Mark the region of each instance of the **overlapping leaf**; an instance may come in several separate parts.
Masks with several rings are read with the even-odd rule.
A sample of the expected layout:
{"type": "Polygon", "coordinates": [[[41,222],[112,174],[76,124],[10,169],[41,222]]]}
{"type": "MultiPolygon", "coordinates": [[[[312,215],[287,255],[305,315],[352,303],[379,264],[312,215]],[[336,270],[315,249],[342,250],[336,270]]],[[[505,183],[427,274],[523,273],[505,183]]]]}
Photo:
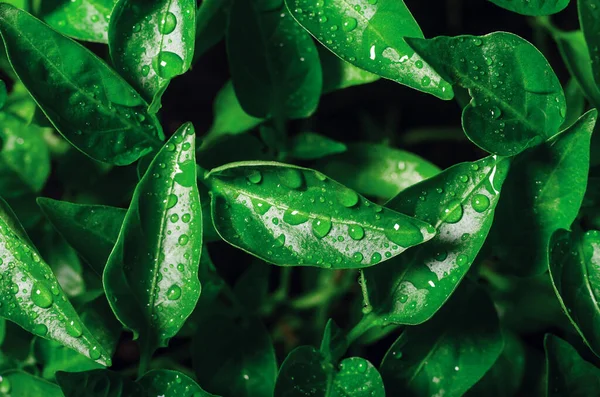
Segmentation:
{"type": "Polygon", "coordinates": [[[80,40],[103,43],[108,43],[108,26],[112,9],[118,0],[44,0],[41,4],[41,17],[51,27],[63,34],[80,40]]]}
{"type": "Polygon", "coordinates": [[[499,6],[509,10],[523,15],[534,16],[541,16],[554,14],[560,12],[568,6],[570,0],[488,0],[499,6]]]}

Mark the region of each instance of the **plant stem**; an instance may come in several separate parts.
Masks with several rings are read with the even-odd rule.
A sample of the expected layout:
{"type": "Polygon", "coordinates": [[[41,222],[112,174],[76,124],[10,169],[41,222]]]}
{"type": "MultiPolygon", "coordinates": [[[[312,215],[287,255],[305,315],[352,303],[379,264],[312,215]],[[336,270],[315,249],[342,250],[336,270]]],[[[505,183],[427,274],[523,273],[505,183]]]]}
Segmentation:
{"type": "Polygon", "coordinates": [[[349,345],[353,343],[368,331],[372,328],[381,325],[381,319],[378,315],[373,312],[370,312],[362,317],[362,318],[347,334],[347,339],[349,345]]]}

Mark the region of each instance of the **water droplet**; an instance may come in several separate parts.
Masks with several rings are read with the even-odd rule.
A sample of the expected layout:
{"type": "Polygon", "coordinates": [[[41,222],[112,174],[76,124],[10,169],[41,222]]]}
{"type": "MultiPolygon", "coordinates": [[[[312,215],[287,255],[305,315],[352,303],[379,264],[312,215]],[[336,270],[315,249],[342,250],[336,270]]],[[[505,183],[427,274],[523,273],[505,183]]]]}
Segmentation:
{"type": "Polygon", "coordinates": [[[94,348],[90,349],[89,354],[90,358],[95,361],[96,360],[98,360],[101,356],[101,354],[98,348],[99,347],[92,347],[94,348]]]}
{"type": "Polygon", "coordinates": [[[362,262],[364,258],[362,253],[358,252],[357,252],[353,254],[352,259],[354,262],[358,263],[362,262]]]}
{"type": "Polygon", "coordinates": [[[496,106],[492,106],[490,109],[490,114],[491,118],[495,120],[501,117],[502,113],[501,109],[496,106]]]}
{"type": "Polygon", "coordinates": [[[182,246],[186,245],[189,241],[189,236],[185,234],[183,234],[179,237],[178,241],[181,246],[182,246]]]}
{"type": "Polygon", "coordinates": [[[185,223],[189,223],[191,219],[191,215],[188,213],[184,214],[181,218],[181,220],[185,223]]]}
{"type": "Polygon", "coordinates": [[[277,248],[283,247],[285,243],[285,240],[286,238],[284,234],[280,234],[275,240],[273,244],[274,247],[277,248]]]}
{"type": "Polygon", "coordinates": [[[44,337],[48,333],[48,329],[46,325],[42,324],[36,324],[34,327],[34,333],[37,335],[44,337]]]}
{"type": "Polygon", "coordinates": [[[363,228],[359,225],[349,225],[348,228],[348,233],[351,238],[355,240],[360,240],[364,237],[365,233],[363,228]]]}
{"type": "Polygon", "coordinates": [[[445,251],[441,251],[437,253],[436,252],[435,259],[438,261],[443,261],[447,258],[448,254],[447,251],[443,250],[445,251]]]}
{"type": "Polygon", "coordinates": [[[0,376],[0,393],[5,394],[7,394],[11,392],[12,386],[9,380],[4,376],[0,376]]]}
{"type": "Polygon", "coordinates": [[[484,212],[488,209],[490,205],[490,201],[488,197],[484,195],[480,194],[477,194],[473,196],[471,203],[474,210],[480,213],[484,212]]]}
{"type": "Polygon", "coordinates": [[[469,177],[468,176],[463,174],[464,175],[460,175],[459,178],[460,182],[465,183],[467,183],[469,179],[469,177]]]}
{"type": "Polygon", "coordinates": [[[417,60],[415,63],[415,67],[419,69],[422,69],[424,65],[422,61],[421,60],[417,60]]]}
{"type": "Polygon", "coordinates": [[[442,220],[448,223],[455,223],[459,222],[462,218],[463,214],[463,210],[462,205],[460,200],[456,199],[450,201],[445,207],[442,214],[442,220]]]}
{"type": "Polygon", "coordinates": [[[278,169],[277,174],[282,184],[292,189],[298,189],[302,187],[304,181],[302,173],[298,170],[293,168],[283,168],[279,170],[278,169]]]}
{"type": "Polygon", "coordinates": [[[171,209],[172,208],[176,205],[178,201],[178,197],[174,194],[170,194],[167,199],[167,209],[171,209]]]}
{"type": "Polygon", "coordinates": [[[254,197],[251,201],[255,211],[260,215],[262,216],[266,214],[272,206],[266,202],[259,199],[254,199],[254,197]]]}
{"type": "Polygon", "coordinates": [[[396,223],[390,228],[386,228],[385,233],[386,236],[390,241],[403,247],[407,247],[415,245],[423,241],[423,236],[421,230],[416,226],[409,222],[403,222],[401,223],[396,223]]]}
{"type": "Polygon", "coordinates": [[[375,264],[380,262],[382,259],[382,257],[380,253],[376,252],[372,254],[371,259],[371,264],[375,264]]]}
{"type": "Polygon", "coordinates": [[[339,192],[338,198],[339,202],[345,207],[349,208],[355,206],[359,201],[359,197],[357,193],[352,190],[348,189],[344,189],[339,192]]]}
{"type": "Polygon", "coordinates": [[[177,20],[176,16],[172,13],[170,12],[165,13],[159,22],[159,30],[161,33],[166,35],[172,33],[175,29],[177,24],[177,20]]]}
{"type": "Polygon", "coordinates": [[[421,85],[424,86],[428,86],[431,82],[431,81],[430,77],[426,76],[422,76],[424,77],[421,80],[421,85]]]}
{"type": "Polygon", "coordinates": [[[462,266],[468,263],[468,258],[466,255],[462,254],[461,254],[457,256],[456,261],[457,265],[462,266]]]}
{"type": "Polygon", "coordinates": [[[141,69],[142,76],[147,77],[150,71],[150,67],[147,65],[143,65],[141,69]]]}
{"type": "Polygon", "coordinates": [[[172,301],[177,300],[181,297],[182,292],[180,287],[178,285],[174,284],[168,289],[167,294],[167,298],[172,301]]]}
{"type": "Polygon", "coordinates": [[[357,21],[355,18],[349,17],[347,18],[345,18],[342,24],[342,29],[346,32],[350,32],[356,28],[357,26],[357,21]]]}
{"type": "Polygon", "coordinates": [[[328,235],[332,227],[332,223],[330,219],[321,219],[317,218],[313,220],[312,225],[312,230],[314,235],[318,238],[323,238],[328,235]]]}
{"type": "Polygon", "coordinates": [[[182,58],[178,55],[172,52],[166,51],[162,51],[153,59],[153,67],[157,74],[161,77],[165,79],[170,79],[180,74],[183,70],[183,62],[182,58]]]}
{"type": "Polygon", "coordinates": [[[172,214],[170,217],[170,221],[173,223],[174,223],[178,222],[179,218],[180,217],[176,214],[172,214]]]}
{"type": "Polygon", "coordinates": [[[250,181],[252,183],[257,184],[261,182],[262,180],[262,175],[260,171],[256,170],[251,170],[246,176],[249,182],[250,181]]]}
{"type": "Polygon", "coordinates": [[[473,39],[473,44],[476,46],[480,46],[484,43],[483,42],[480,38],[477,38],[473,39]]]}
{"type": "Polygon", "coordinates": [[[296,210],[288,210],[284,213],[283,217],[283,221],[291,225],[298,225],[304,223],[309,219],[308,215],[300,212],[296,210]]]}
{"type": "Polygon", "coordinates": [[[33,289],[31,293],[31,298],[33,303],[37,306],[42,308],[46,308],[50,307],[53,303],[53,296],[49,288],[44,285],[37,282],[33,284],[33,289]]]}

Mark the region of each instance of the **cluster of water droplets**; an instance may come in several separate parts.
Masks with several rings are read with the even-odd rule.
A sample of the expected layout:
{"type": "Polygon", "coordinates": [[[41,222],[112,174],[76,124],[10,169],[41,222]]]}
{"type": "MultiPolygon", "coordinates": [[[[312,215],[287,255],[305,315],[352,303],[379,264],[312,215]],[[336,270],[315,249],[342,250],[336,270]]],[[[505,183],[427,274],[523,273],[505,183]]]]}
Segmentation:
{"type": "Polygon", "coordinates": [[[378,372],[372,364],[366,360],[358,357],[352,357],[342,361],[339,366],[339,371],[334,380],[335,387],[338,391],[340,395],[347,396],[358,396],[369,397],[384,396],[385,393],[382,379],[378,372]]]}

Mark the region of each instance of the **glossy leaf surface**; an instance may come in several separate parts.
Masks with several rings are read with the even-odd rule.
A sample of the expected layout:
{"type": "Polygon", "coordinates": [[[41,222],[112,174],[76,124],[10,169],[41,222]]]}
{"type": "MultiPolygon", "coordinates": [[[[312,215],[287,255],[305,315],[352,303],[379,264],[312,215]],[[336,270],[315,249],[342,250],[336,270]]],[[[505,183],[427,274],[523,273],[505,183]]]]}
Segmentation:
{"type": "Polygon", "coordinates": [[[500,197],[500,190],[508,172],[509,160],[492,156],[476,162],[458,164],[427,180],[404,191],[389,202],[386,206],[434,225],[437,233],[433,239],[381,265],[365,270],[365,275],[368,294],[375,313],[384,317],[386,322],[405,324],[419,324],[429,319],[449,298],[469,269],[486,239],[494,218],[494,211],[500,197]]]}
{"type": "Polygon", "coordinates": [[[195,155],[194,150],[195,136],[192,124],[185,124],[174,134],[156,156],[136,188],[115,247],[111,253],[103,275],[103,281],[109,302],[117,317],[125,327],[133,331],[135,340],[139,337],[142,354],[148,356],[159,346],[165,346],[170,338],[176,334],[192,311],[198,299],[201,287],[198,278],[198,267],[202,243],[202,225],[200,199],[196,181],[195,155]]]}
{"type": "Polygon", "coordinates": [[[585,36],[590,55],[594,77],[598,88],[600,85],[600,6],[596,0],[578,0],[579,16],[582,30],[585,36]]]}
{"type": "Polygon", "coordinates": [[[584,197],[589,164],[590,139],[596,119],[596,110],[585,114],[571,127],[549,142],[524,154],[515,160],[504,187],[504,199],[500,201],[493,233],[494,241],[493,248],[501,260],[505,269],[519,275],[529,275],[538,274],[546,270],[548,261],[548,250],[550,238],[558,228],[569,229],[578,212],[584,197]]]}
{"type": "Polygon", "coordinates": [[[4,3],[0,7],[0,29],[10,61],[16,73],[49,120],[66,139],[85,154],[99,161],[121,165],[129,164],[151,151],[163,137],[162,130],[155,117],[146,113],[147,104],[129,85],[102,61],[84,47],[52,30],[46,25],[23,11],[4,3]]]}
{"type": "Polygon", "coordinates": [[[225,35],[229,11],[233,0],[203,0],[196,12],[196,33],[194,57],[196,60],[209,49],[221,40],[225,35]]]}
{"type": "Polygon", "coordinates": [[[366,84],[379,80],[379,76],[359,68],[351,63],[344,60],[333,54],[328,50],[321,46],[318,47],[323,74],[323,93],[327,93],[358,85],[366,84]]]}
{"type": "Polygon", "coordinates": [[[404,37],[423,37],[421,30],[403,1],[361,1],[356,5],[340,0],[285,0],[295,19],[322,44],[341,58],[365,70],[421,91],[429,93],[445,100],[452,99],[453,95],[452,87],[420,56],[405,42],[404,37]]]}
{"type": "Polygon", "coordinates": [[[3,277],[0,281],[4,292],[1,296],[0,316],[16,323],[28,331],[41,337],[56,341],[104,365],[110,364],[110,358],[95,338],[82,323],[77,313],[67,298],[49,267],[40,257],[27,238],[11,210],[4,202],[0,200],[0,269],[3,277]]]}
{"type": "Polygon", "coordinates": [[[585,361],[571,345],[556,336],[548,334],[545,338],[544,343],[546,354],[547,388],[549,397],[574,396],[586,396],[597,395],[600,391],[600,370],[589,362],[585,361]]]}
{"type": "Polygon", "coordinates": [[[325,136],[316,133],[306,132],[295,136],[292,141],[292,145],[291,156],[297,159],[304,160],[309,160],[316,159],[339,153],[345,152],[347,148],[345,144],[333,140],[325,136]]]}
{"type": "Polygon", "coordinates": [[[65,397],[116,397],[143,396],[145,391],[140,385],[130,380],[115,372],[104,370],[95,370],[77,373],[60,372],[56,374],[57,383],[63,391],[65,397]]]}
{"type": "Polygon", "coordinates": [[[523,15],[534,16],[542,16],[554,14],[560,12],[568,6],[570,0],[488,0],[503,8],[523,15]]]}
{"type": "Polygon", "coordinates": [[[3,394],[8,396],[31,397],[37,397],[41,396],[48,397],[64,397],[60,389],[57,385],[20,370],[11,370],[3,373],[0,376],[0,390],[3,394]]]}
{"type": "Polygon", "coordinates": [[[443,394],[450,397],[461,396],[480,379],[495,362],[503,349],[503,340],[493,303],[484,291],[470,284],[466,284],[456,292],[448,304],[429,321],[421,325],[406,328],[386,354],[381,364],[380,369],[388,395],[395,396],[417,396],[443,394]]]}
{"type": "Polygon", "coordinates": [[[206,177],[211,186],[213,222],[217,231],[224,240],[268,262],[284,266],[302,265],[329,268],[360,268],[376,264],[399,254],[409,247],[420,244],[432,238],[435,232],[429,224],[377,205],[361,197],[356,193],[316,171],[278,163],[247,162],[230,164],[213,170],[206,177]],[[250,227],[253,233],[247,233],[250,227]]]}
{"type": "Polygon", "coordinates": [[[44,0],[41,4],[41,17],[49,26],[63,34],[74,38],[80,40],[103,43],[108,43],[108,25],[112,10],[117,0],[44,0]]]}
{"type": "Polygon", "coordinates": [[[316,110],[322,90],[322,72],[316,48],[310,36],[295,22],[282,2],[263,2],[251,0],[234,1],[231,8],[226,40],[231,74],[236,94],[244,111],[252,116],[260,118],[273,117],[277,119],[286,118],[294,119],[308,117],[316,110]]]}
{"type": "Polygon", "coordinates": [[[462,122],[466,134],[473,143],[492,154],[510,156],[515,155],[530,147],[536,146],[557,133],[566,113],[565,98],[559,81],[548,62],[540,52],[530,43],[515,35],[503,32],[498,32],[483,36],[438,37],[430,40],[408,39],[409,44],[443,76],[450,82],[468,90],[472,101],[463,109],[462,122]]]}
{"type": "Polygon", "coordinates": [[[600,325],[600,306],[598,302],[600,287],[600,231],[589,231],[584,234],[578,233],[570,233],[565,230],[558,230],[553,235],[550,244],[550,253],[549,270],[555,290],[564,311],[577,331],[596,354],[600,356],[600,340],[597,330],[600,325]]]}
{"type": "Polygon", "coordinates": [[[213,397],[215,396],[202,390],[194,380],[187,376],[179,372],[170,370],[154,370],[145,374],[138,382],[145,390],[148,396],[179,396],[206,397],[213,397]]]}
{"type": "Polygon", "coordinates": [[[193,55],[196,23],[195,19],[196,1],[192,0],[173,1],[169,0],[154,1],[140,0],[119,0],[116,5],[110,20],[109,35],[110,54],[116,69],[124,76],[151,106],[150,112],[155,113],[161,107],[160,99],[171,79],[187,71],[191,64],[193,55]]]}

